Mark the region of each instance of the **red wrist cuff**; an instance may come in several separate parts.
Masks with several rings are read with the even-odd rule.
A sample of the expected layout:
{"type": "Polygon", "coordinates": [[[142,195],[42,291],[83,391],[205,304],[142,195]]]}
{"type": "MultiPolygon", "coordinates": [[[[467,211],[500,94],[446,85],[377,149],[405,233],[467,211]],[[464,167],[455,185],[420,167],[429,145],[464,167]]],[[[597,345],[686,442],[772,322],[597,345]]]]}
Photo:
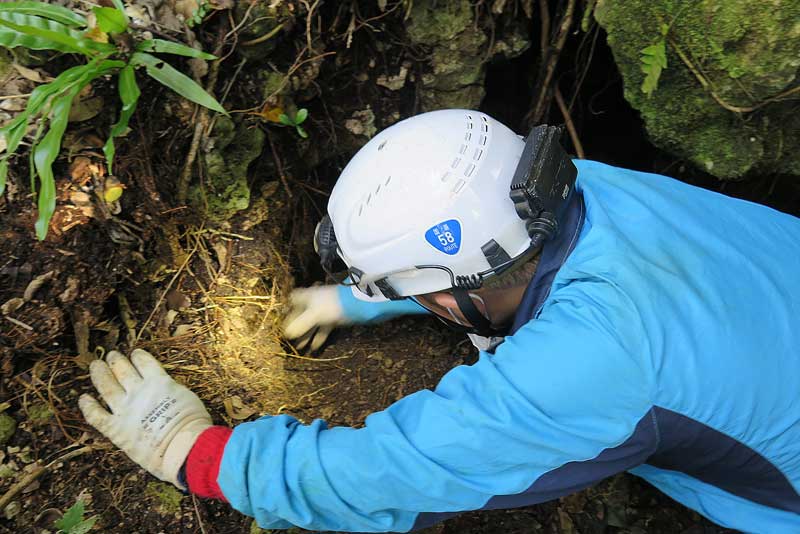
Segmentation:
{"type": "Polygon", "coordinates": [[[201,433],[190,451],[185,464],[186,481],[189,491],[200,497],[220,499],[227,502],[217,482],[219,472],[225,446],[233,430],[223,426],[212,426],[201,433]]]}

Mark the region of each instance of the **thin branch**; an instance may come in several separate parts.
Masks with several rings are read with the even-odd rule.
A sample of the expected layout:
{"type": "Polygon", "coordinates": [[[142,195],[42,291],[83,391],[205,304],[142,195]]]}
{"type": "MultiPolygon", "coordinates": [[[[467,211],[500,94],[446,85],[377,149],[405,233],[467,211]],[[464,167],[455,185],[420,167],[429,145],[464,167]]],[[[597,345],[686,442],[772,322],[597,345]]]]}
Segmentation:
{"type": "Polygon", "coordinates": [[[273,156],[279,176],[284,187],[288,197],[292,198],[293,196],[288,184],[287,178],[284,172],[282,164],[275,145],[272,138],[271,134],[267,128],[266,132],[267,136],[273,156]]]}
{"type": "MultiPolygon", "coordinates": [[[[178,183],[177,190],[177,199],[179,204],[185,204],[188,196],[188,190],[191,179],[191,173],[203,136],[205,130],[209,122],[209,110],[203,106],[195,105],[200,108],[198,120],[195,125],[191,142],[178,183]]],[[[220,63],[223,59],[221,52],[224,44],[223,36],[225,31],[223,25],[219,29],[217,46],[214,54],[218,58],[212,62],[209,70],[207,82],[205,88],[207,93],[213,96],[213,89],[216,84],[218,76],[220,63]]]]}
{"type": "MultiPolygon", "coordinates": [[[[529,124],[537,124],[541,119],[547,106],[548,100],[547,96],[550,91],[550,87],[557,64],[570,30],[572,23],[576,4],[576,0],[568,0],[567,6],[561,20],[556,38],[549,44],[548,58],[544,72],[544,76],[539,79],[538,84],[538,94],[534,105],[526,118],[529,124]]],[[[545,32],[545,20],[543,17],[542,26],[542,31],[545,32]]],[[[545,0],[540,0],[540,6],[543,6],[545,0]]]]}
{"type": "Polygon", "coordinates": [[[569,111],[567,107],[559,87],[556,85],[554,94],[556,102],[565,121],[566,127],[571,139],[577,155],[581,159],[585,159],[585,153],[584,151],[569,111]]]}
{"type": "Polygon", "coordinates": [[[17,495],[42,475],[52,469],[56,465],[67,461],[82,455],[93,450],[92,446],[85,446],[78,449],[73,450],[57,458],[44,466],[37,465],[17,483],[10,487],[8,491],[0,498],[0,510],[4,509],[17,495]]]}
{"type": "Polygon", "coordinates": [[[787,97],[800,92],[800,86],[795,87],[784,91],[772,97],[766,99],[752,106],[739,106],[731,104],[726,101],[716,93],[711,83],[698,69],[689,58],[687,54],[682,50],[674,39],[670,37],[669,42],[680,58],[686,66],[696,78],[702,86],[717,103],[726,110],[736,113],[750,113],[773,102],[785,100],[787,97]]]}

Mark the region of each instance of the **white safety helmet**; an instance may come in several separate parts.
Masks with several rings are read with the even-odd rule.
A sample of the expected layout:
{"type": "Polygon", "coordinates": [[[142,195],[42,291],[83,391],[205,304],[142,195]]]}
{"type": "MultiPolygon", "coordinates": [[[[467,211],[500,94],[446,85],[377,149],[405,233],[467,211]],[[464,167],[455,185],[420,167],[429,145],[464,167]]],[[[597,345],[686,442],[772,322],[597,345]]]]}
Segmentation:
{"type": "Polygon", "coordinates": [[[509,196],[509,189],[526,145],[525,140],[496,120],[481,112],[455,109],[429,112],[398,122],[378,134],[359,150],[342,172],[331,194],[328,206],[328,217],[318,226],[315,242],[323,264],[330,266],[334,253],[345,265],[337,281],[354,284],[354,293],[361,298],[392,299],[428,293],[456,287],[478,288],[484,278],[511,264],[531,250],[531,232],[509,196]]]}

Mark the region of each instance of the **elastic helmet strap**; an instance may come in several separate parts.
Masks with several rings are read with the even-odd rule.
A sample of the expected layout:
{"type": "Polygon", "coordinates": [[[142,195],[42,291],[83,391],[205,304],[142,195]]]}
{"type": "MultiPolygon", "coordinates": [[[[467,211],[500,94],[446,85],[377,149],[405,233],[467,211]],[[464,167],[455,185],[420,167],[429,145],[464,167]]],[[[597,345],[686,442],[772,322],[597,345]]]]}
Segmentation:
{"type": "Polygon", "coordinates": [[[464,316],[471,324],[479,335],[491,336],[493,331],[491,323],[480,311],[475,305],[466,289],[458,287],[453,287],[452,293],[458,305],[459,309],[464,316]]]}

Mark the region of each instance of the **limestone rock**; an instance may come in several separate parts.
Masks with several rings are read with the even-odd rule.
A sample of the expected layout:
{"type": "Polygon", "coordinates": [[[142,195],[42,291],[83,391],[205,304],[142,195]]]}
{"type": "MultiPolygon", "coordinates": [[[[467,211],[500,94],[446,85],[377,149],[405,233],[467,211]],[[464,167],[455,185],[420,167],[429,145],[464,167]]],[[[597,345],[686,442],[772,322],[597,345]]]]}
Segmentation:
{"type": "Polygon", "coordinates": [[[800,176],[800,116],[796,112],[798,93],[793,99],[762,104],[800,83],[800,4],[795,0],[766,0],[760,3],[741,0],[704,0],[689,3],[672,0],[598,0],[595,17],[608,34],[608,41],[624,80],[625,97],[641,114],[652,141],[658,146],[691,161],[704,170],[724,179],[738,179],[752,172],[764,173],[775,172],[800,176]],[[662,71],[657,89],[650,98],[642,92],[641,50],[659,40],[661,24],[670,25],[667,37],[667,68],[662,71]],[[702,86],[692,68],[704,76],[717,98],[702,86]],[[718,100],[730,107],[759,108],[751,112],[738,112],[727,109],[718,100]]]}
{"type": "Polygon", "coordinates": [[[195,185],[190,193],[191,200],[200,210],[204,210],[209,218],[214,221],[224,221],[248,207],[250,200],[250,192],[247,173],[250,163],[261,154],[266,134],[260,129],[244,123],[237,126],[228,118],[218,116],[212,137],[213,146],[204,156],[206,169],[204,183],[195,185]]]}

